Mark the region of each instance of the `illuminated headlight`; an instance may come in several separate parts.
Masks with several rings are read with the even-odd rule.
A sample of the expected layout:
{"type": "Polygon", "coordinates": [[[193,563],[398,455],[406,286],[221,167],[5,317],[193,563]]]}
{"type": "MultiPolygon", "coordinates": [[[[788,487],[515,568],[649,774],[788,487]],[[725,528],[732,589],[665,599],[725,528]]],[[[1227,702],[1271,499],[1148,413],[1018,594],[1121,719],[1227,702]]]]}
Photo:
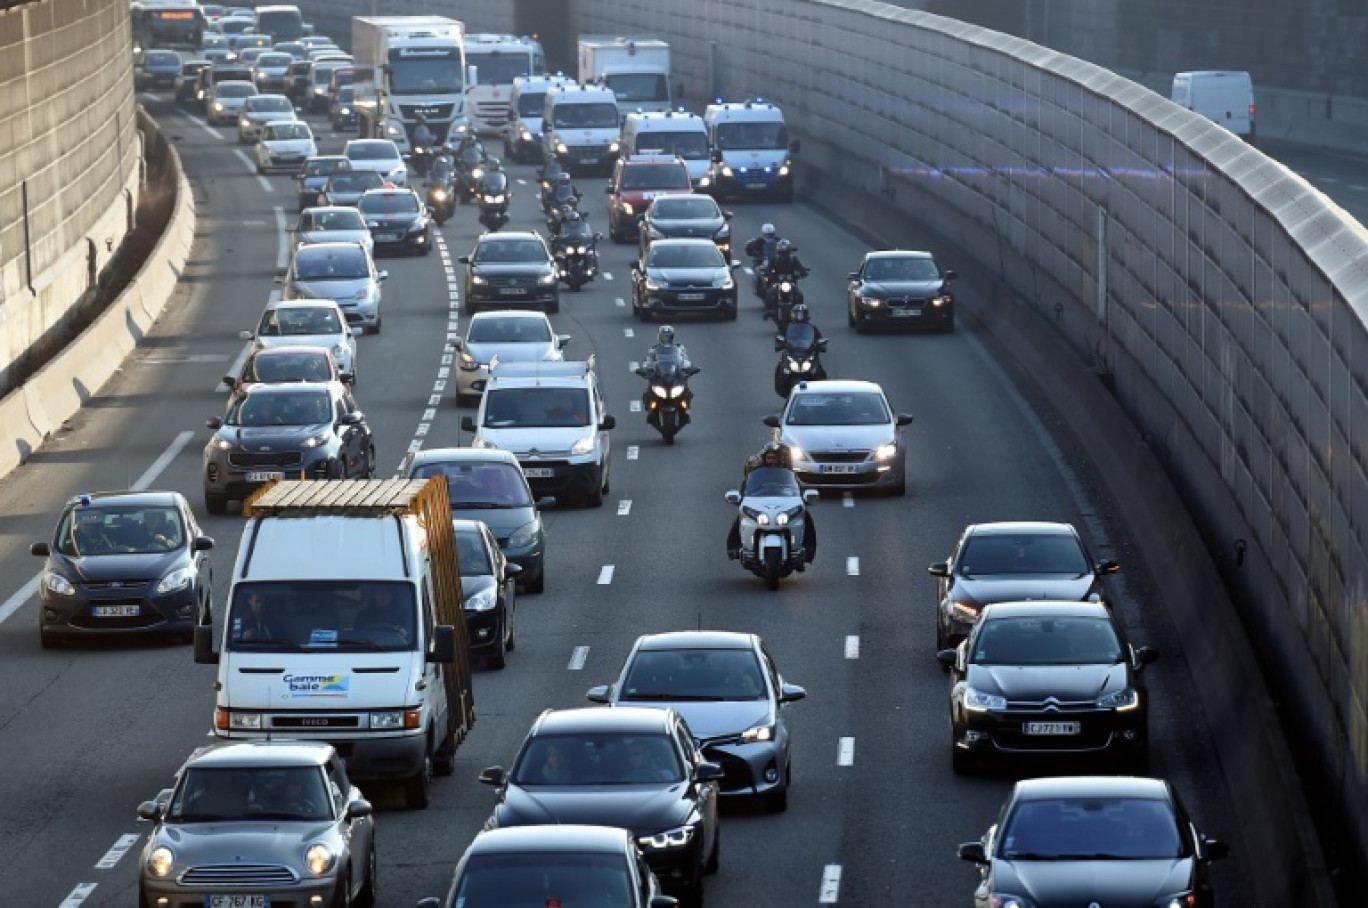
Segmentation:
{"type": "Polygon", "coordinates": [[[484,449],[495,447],[495,445],[488,440],[478,436],[471,441],[471,448],[484,449]]]}
{"type": "Polygon", "coordinates": [[[69,596],[74,595],[75,590],[72,584],[65,578],[59,574],[52,572],[44,573],[43,582],[44,586],[50,591],[59,595],[69,596]]]}
{"type": "Polygon", "coordinates": [[[874,452],[874,458],[877,460],[885,460],[893,458],[898,453],[898,447],[896,443],[887,443],[876,448],[874,452]]]}
{"type": "Polygon", "coordinates": [[[534,137],[530,131],[523,129],[520,133],[520,137],[521,141],[526,142],[532,141],[534,137]]]}
{"type": "Polygon", "coordinates": [[[1114,709],[1118,711],[1128,711],[1137,708],[1140,702],[1140,696],[1136,689],[1128,687],[1122,690],[1101,696],[1097,699],[1096,704],[1101,709],[1114,709]]]}
{"type": "Polygon", "coordinates": [[[587,246],[580,246],[574,247],[574,251],[576,254],[583,255],[587,254],[588,250],[587,246]]]}
{"type": "Polygon", "coordinates": [[[216,101],[213,106],[216,112],[221,112],[226,109],[222,103],[216,101]]]}
{"type": "Polygon", "coordinates": [[[484,285],[488,283],[488,281],[485,277],[478,275],[472,275],[471,278],[472,284],[477,285],[484,285]]]}
{"type": "Polygon", "coordinates": [[[670,389],[670,394],[668,395],[672,398],[678,398],[683,396],[686,389],[684,385],[676,385],[670,389]]]}
{"type": "Polygon", "coordinates": [[[658,291],[661,289],[659,284],[654,280],[649,277],[645,281],[645,287],[647,291],[652,292],[658,291]]]}
{"type": "Polygon", "coordinates": [[[258,72],[255,79],[263,81],[268,77],[266,73],[262,72],[258,72]]]}
{"type": "Polygon", "coordinates": [[[806,360],[800,361],[792,357],[787,357],[787,369],[791,372],[806,372],[811,371],[813,364],[810,360],[806,360]]]}
{"type": "Polygon", "coordinates": [[[315,876],[323,876],[332,869],[335,859],[335,855],[331,848],[321,843],[315,843],[308,848],[305,855],[305,864],[310,872],[315,876]]]}
{"type": "Polygon", "coordinates": [[[728,177],[733,177],[733,171],[729,164],[723,164],[721,170],[723,176],[728,177]]]}
{"type": "Polygon", "coordinates": [[[735,286],[734,280],[730,273],[725,273],[722,277],[719,285],[720,289],[729,290],[735,286]]]}
{"type": "Polygon", "coordinates": [[[638,844],[645,850],[662,850],[687,846],[694,835],[694,827],[685,826],[648,836],[642,836],[638,838],[638,844]]]}
{"type": "Polygon", "coordinates": [[[497,195],[487,195],[483,197],[483,201],[487,204],[502,204],[505,199],[504,195],[501,194],[497,195]]]}
{"type": "Polygon", "coordinates": [[[617,139],[615,139],[609,143],[609,153],[617,153],[620,148],[620,141],[617,139]]]}
{"type": "Polygon", "coordinates": [[[661,385],[653,385],[651,390],[656,397],[666,398],[670,396],[669,389],[661,385]]]}
{"type": "Polygon", "coordinates": [[[472,178],[477,180],[481,178],[484,174],[484,170],[480,167],[476,167],[472,169],[471,174],[472,178]]]}
{"type": "Polygon", "coordinates": [[[538,281],[538,285],[549,285],[555,283],[555,276],[553,272],[548,272],[539,276],[538,281]]]}
{"type": "Polygon", "coordinates": [[[583,437],[576,441],[570,449],[571,454],[580,455],[587,454],[594,450],[595,436],[591,434],[583,437]]]}
{"type": "Polygon", "coordinates": [[[787,161],[778,169],[778,175],[782,177],[788,175],[790,170],[791,163],[787,161]]]}
{"type": "Polygon", "coordinates": [[[262,715],[258,713],[229,713],[228,726],[231,730],[249,731],[260,731],[263,726],[262,715]]]}
{"type": "Polygon", "coordinates": [[[621,204],[622,210],[627,214],[634,214],[634,209],[631,203],[624,200],[621,204]]]}
{"type": "Polygon", "coordinates": [[[433,197],[438,201],[445,201],[448,197],[447,190],[440,188],[433,190],[433,197]]]}
{"type": "Polygon", "coordinates": [[[951,603],[950,609],[952,617],[962,622],[972,623],[977,621],[981,610],[981,605],[975,603],[956,600],[951,603]]]}
{"type": "Polygon", "coordinates": [[[1191,908],[1198,903],[1196,897],[1193,893],[1188,892],[1175,895],[1169,896],[1156,902],[1156,906],[1160,908],[1191,908]]]}
{"type": "Polygon", "coordinates": [[[859,299],[861,304],[873,308],[877,308],[881,305],[882,301],[875,297],[861,296],[859,299]]]}
{"type": "Polygon", "coordinates": [[[160,594],[170,593],[184,589],[189,585],[193,575],[193,569],[187,566],[174,571],[165,576],[155,587],[155,593],[160,594]]]}
{"type": "Polygon", "coordinates": [[[152,851],[147,860],[147,869],[155,878],[166,878],[171,872],[175,860],[174,853],[167,846],[159,846],[152,851]]]}
{"type": "Polygon", "coordinates": [[[779,286],[780,292],[787,294],[792,292],[793,284],[789,281],[782,281],[779,286]]]}
{"type": "Polygon", "coordinates": [[[481,365],[472,355],[467,352],[460,353],[460,359],[458,364],[461,369],[468,371],[474,371],[479,369],[481,365]]]}
{"type": "Polygon", "coordinates": [[[568,149],[566,145],[563,141],[556,141],[555,146],[556,152],[563,155],[568,153],[568,149]]]}
{"type": "Polygon", "coordinates": [[[350,116],[352,112],[351,108],[346,106],[339,107],[339,114],[344,117],[350,116]]]}
{"type": "MultiPolygon", "coordinates": [[[[402,130],[393,124],[388,124],[386,129],[387,135],[394,136],[401,134],[402,130]]],[[[315,93],[321,93],[320,91],[315,93]]]]}
{"type": "Polygon", "coordinates": [[[788,513],[781,513],[775,517],[775,523],[780,526],[787,526],[790,519],[788,513]]]}
{"type": "Polygon", "coordinates": [[[971,687],[966,687],[964,694],[964,705],[966,709],[977,712],[988,711],[1001,711],[1007,709],[1007,702],[1005,697],[983,693],[971,687]]]}
{"type": "Polygon", "coordinates": [[[533,544],[538,536],[541,527],[539,519],[535,519],[519,527],[510,535],[507,545],[511,548],[522,548],[533,544]]]}
{"type": "Polygon", "coordinates": [[[770,518],[768,514],[763,512],[756,512],[755,518],[758,525],[762,526],[766,526],[770,524],[770,518]]]}
{"type": "Polygon", "coordinates": [[[791,444],[789,446],[790,457],[791,461],[802,461],[807,459],[804,451],[798,446],[791,444]]]}
{"type": "Polygon", "coordinates": [[[464,608],[468,611],[482,612],[494,609],[497,603],[497,597],[495,589],[491,587],[483,589],[468,597],[465,602],[464,608]]]}
{"type": "Polygon", "coordinates": [[[711,182],[710,177],[704,175],[699,181],[700,188],[703,188],[709,186],[711,182]]]}
{"type": "Polygon", "coordinates": [[[743,743],[765,742],[774,740],[775,734],[775,730],[773,725],[757,725],[748,729],[742,733],[741,738],[743,743]]]}
{"type": "Polygon", "coordinates": [[[234,447],[234,443],[222,437],[216,437],[213,442],[214,446],[219,450],[230,450],[234,447]]]}
{"type": "Polygon", "coordinates": [[[318,434],[304,440],[300,445],[305,449],[312,449],[324,445],[328,437],[324,434],[318,434]]]}

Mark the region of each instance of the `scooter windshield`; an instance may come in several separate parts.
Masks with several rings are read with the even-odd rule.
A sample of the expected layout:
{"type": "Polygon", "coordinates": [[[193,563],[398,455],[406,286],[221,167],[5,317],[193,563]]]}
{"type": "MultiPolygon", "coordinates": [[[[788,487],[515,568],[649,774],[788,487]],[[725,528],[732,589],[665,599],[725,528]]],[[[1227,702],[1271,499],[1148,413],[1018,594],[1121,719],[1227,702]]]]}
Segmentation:
{"type": "Polygon", "coordinates": [[[743,497],[801,497],[801,492],[793,470],[779,467],[759,467],[752,470],[746,480],[743,497]]]}
{"type": "Polygon", "coordinates": [[[677,350],[672,349],[668,351],[662,351],[658,353],[654,362],[654,372],[657,377],[668,378],[674,378],[678,377],[682,364],[677,350]]]}
{"type": "Polygon", "coordinates": [[[789,350],[807,352],[816,346],[816,330],[810,323],[793,322],[786,328],[785,342],[789,350]]]}

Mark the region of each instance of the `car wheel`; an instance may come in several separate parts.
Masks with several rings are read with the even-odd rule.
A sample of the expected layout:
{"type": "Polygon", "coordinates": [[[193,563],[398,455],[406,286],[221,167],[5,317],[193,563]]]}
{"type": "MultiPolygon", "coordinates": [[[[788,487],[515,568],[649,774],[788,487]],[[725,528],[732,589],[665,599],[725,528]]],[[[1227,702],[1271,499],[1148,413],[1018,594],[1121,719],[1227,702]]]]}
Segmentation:
{"type": "Polygon", "coordinates": [[[494,670],[502,670],[507,666],[506,657],[507,642],[506,638],[501,636],[498,647],[495,652],[487,658],[488,667],[494,670]]]}
{"type": "Polygon", "coordinates": [[[648,311],[643,308],[639,307],[634,304],[633,307],[633,313],[638,321],[645,322],[650,321],[650,315],[648,311]]]}
{"type": "Polygon", "coordinates": [[[734,304],[723,308],[722,317],[724,321],[736,321],[738,317],[738,306],[734,304]]]}
{"type": "Polygon", "coordinates": [[[374,479],[377,471],[377,457],[374,443],[368,445],[366,461],[366,467],[362,478],[369,479],[374,479]]]}
{"type": "Polygon", "coordinates": [[[545,569],[543,568],[534,579],[528,581],[523,588],[524,593],[535,595],[543,593],[545,584],[545,569]]]}
{"type": "Polygon", "coordinates": [[[847,316],[848,326],[855,328],[857,327],[857,320],[854,309],[848,304],[847,309],[847,316]]]}
{"type": "Polygon", "coordinates": [[[435,775],[445,777],[453,774],[456,766],[456,760],[455,756],[458,745],[454,729],[445,736],[433,757],[433,771],[435,775]]]}
{"type": "Polygon", "coordinates": [[[507,633],[505,645],[506,650],[512,652],[516,647],[516,639],[514,630],[511,623],[511,617],[507,629],[507,633]]]}
{"type": "Polygon", "coordinates": [[[854,316],[852,316],[852,324],[856,334],[862,335],[867,333],[867,325],[865,321],[854,316]]]}
{"type": "Polygon", "coordinates": [[[258,162],[256,165],[256,173],[259,175],[264,175],[266,172],[265,168],[258,162]]]}
{"type": "Polygon", "coordinates": [[[585,497],[585,503],[588,508],[598,508],[602,506],[604,499],[604,492],[602,488],[596,488],[585,497]]]}
{"type": "Polygon", "coordinates": [[[226,514],[228,498],[223,495],[205,493],[204,498],[205,507],[207,512],[212,515],[221,515],[226,514]]]}
{"type": "Polygon", "coordinates": [[[558,314],[560,310],[559,300],[557,300],[549,305],[547,310],[549,314],[558,314]]]}
{"type": "Polygon", "coordinates": [[[376,322],[371,330],[372,333],[377,335],[381,333],[382,329],[382,317],[377,316],[376,322]]]}
{"type": "Polygon", "coordinates": [[[362,888],[354,903],[359,908],[375,908],[377,903],[378,883],[378,861],[374,845],[374,840],[372,839],[371,848],[367,860],[366,874],[362,884],[362,888]]]}
{"type": "Polygon", "coordinates": [[[407,780],[404,784],[405,805],[411,809],[426,809],[430,803],[430,790],[433,773],[433,757],[425,753],[420,771],[407,780]]]}

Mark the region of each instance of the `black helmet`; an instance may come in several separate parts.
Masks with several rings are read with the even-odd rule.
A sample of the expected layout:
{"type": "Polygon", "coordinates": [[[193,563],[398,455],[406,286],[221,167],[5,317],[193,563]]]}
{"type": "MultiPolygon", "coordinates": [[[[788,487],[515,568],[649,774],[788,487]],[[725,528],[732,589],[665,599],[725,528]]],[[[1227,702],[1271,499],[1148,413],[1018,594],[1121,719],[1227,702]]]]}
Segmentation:
{"type": "Polygon", "coordinates": [[[794,251],[793,243],[786,239],[781,239],[776,246],[776,253],[780,255],[787,255],[794,251]]]}
{"type": "Polygon", "coordinates": [[[800,323],[807,323],[809,320],[809,312],[806,305],[801,303],[794,306],[791,315],[791,320],[800,323]]]}
{"type": "Polygon", "coordinates": [[[663,345],[673,345],[675,338],[675,332],[673,327],[669,325],[662,325],[658,332],[658,342],[663,345]]]}

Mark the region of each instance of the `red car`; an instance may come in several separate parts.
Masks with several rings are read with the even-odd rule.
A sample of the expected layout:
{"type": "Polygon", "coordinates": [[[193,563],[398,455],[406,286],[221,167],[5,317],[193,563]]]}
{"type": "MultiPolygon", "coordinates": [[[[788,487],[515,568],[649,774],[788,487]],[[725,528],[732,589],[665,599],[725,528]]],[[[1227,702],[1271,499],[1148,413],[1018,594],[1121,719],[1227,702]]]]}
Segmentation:
{"type": "Polygon", "coordinates": [[[637,238],[641,219],[652,199],[662,195],[692,193],[692,185],[685,161],[672,155],[639,154],[617,160],[606,192],[609,196],[609,233],[614,242],[625,243],[637,238]]]}

